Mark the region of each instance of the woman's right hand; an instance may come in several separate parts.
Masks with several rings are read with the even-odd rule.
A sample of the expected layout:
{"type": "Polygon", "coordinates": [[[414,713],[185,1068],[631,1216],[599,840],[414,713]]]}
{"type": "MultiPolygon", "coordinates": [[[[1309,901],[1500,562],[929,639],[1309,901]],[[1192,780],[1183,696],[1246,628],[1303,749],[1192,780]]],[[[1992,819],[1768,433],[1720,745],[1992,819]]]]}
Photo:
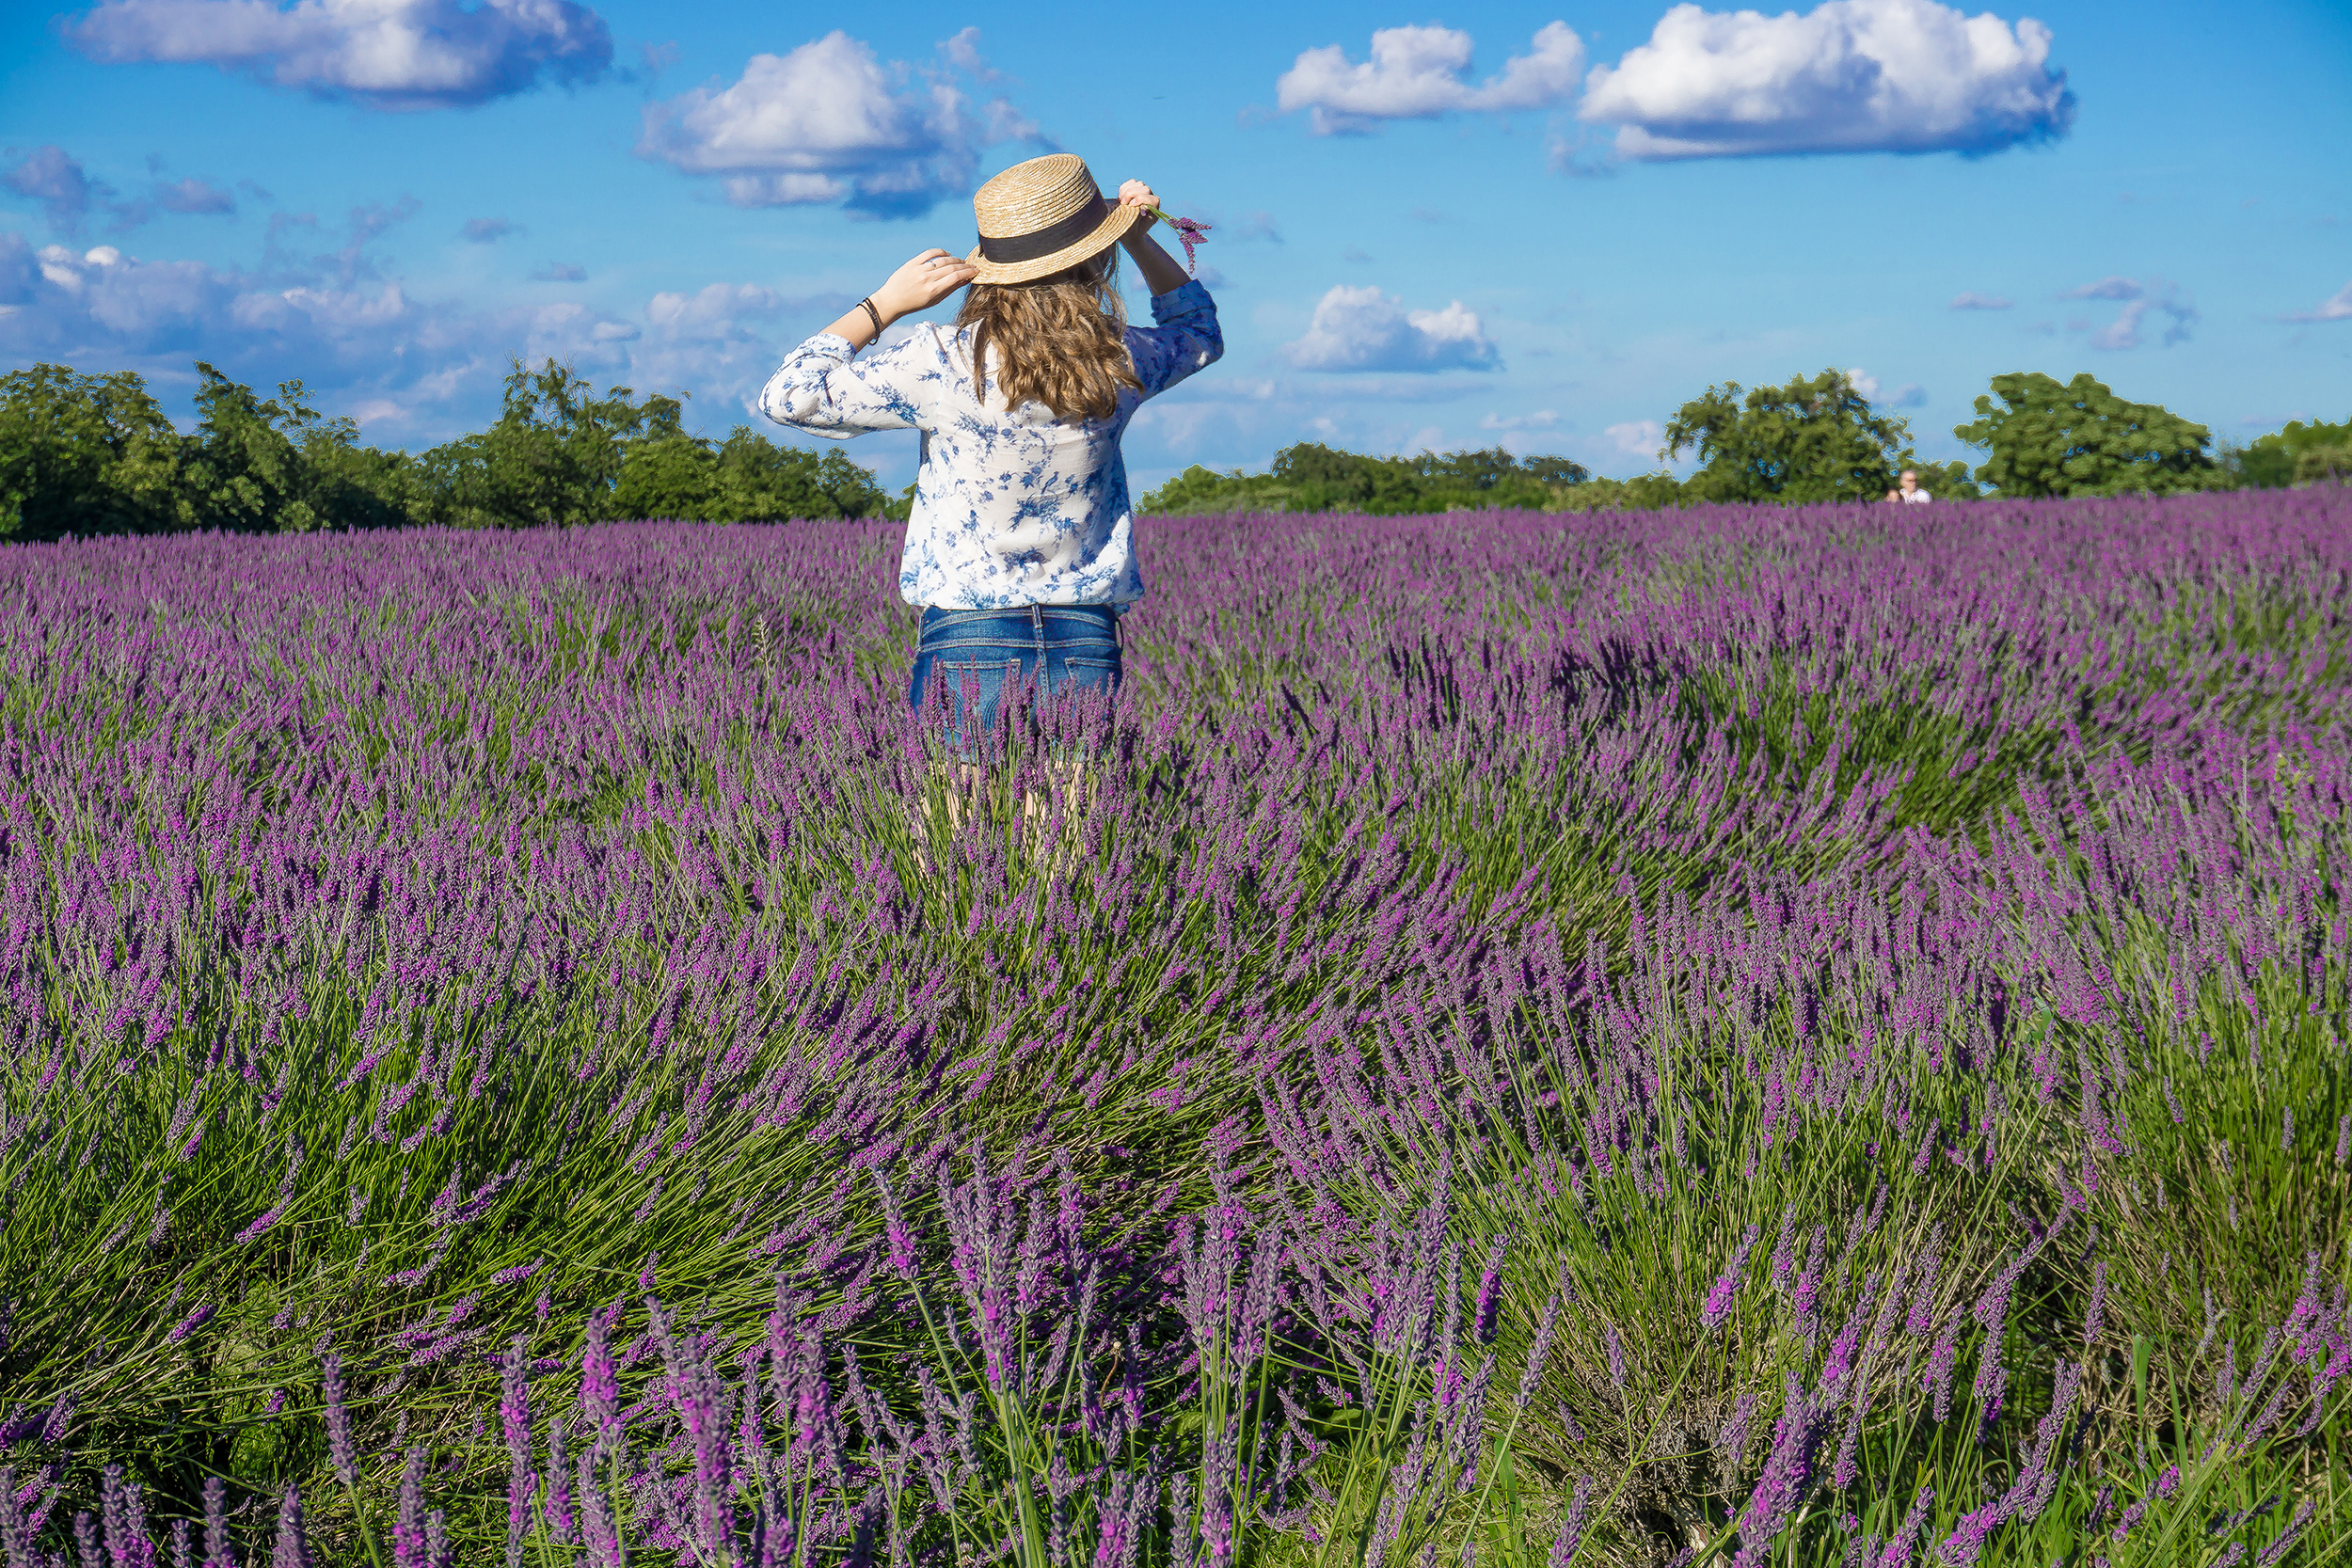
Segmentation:
{"type": "Polygon", "coordinates": [[[934,246],[916,255],[894,272],[888,280],[871,295],[887,323],[928,309],[973,279],[977,272],[964,259],[934,246]]]}

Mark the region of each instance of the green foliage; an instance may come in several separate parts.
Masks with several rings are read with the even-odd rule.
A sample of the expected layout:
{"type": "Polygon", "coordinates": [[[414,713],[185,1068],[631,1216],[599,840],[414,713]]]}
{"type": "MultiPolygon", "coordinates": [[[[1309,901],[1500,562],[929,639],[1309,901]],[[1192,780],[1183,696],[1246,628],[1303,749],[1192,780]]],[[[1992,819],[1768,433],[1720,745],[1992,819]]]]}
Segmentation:
{"type": "Polygon", "coordinates": [[[1519,459],[1502,448],[1383,458],[1348,452],[1315,443],[1300,443],[1278,452],[1267,474],[1218,473],[1197,464],[1140,499],[1139,511],[1159,515],[1205,514],[1239,511],[1339,512],[1391,515],[1489,508],[1559,510],[1571,491],[1590,479],[1589,469],[1565,457],[1541,455],[1519,459]]]}
{"type": "Polygon", "coordinates": [[[771,443],[747,426],[737,426],[723,444],[674,431],[628,444],[612,503],[615,516],[721,522],[860,517],[882,515],[891,504],[871,475],[836,450],[820,454],[771,443]]]}
{"type": "Polygon", "coordinates": [[[436,524],[517,528],[648,516],[719,522],[878,516],[895,510],[870,473],[835,450],[820,454],[773,444],[743,425],[717,443],[685,432],[680,400],[613,386],[599,398],[589,382],[551,358],[534,372],[516,361],[505,384],[501,415],[492,426],[414,456],[363,446],[352,420],[322,416],[299,379],[286,382],[268,399],[199,360],[196,430],[179,435],[135,372],[88,377],[54,363],[0,375],[0,536],[37,540],[77,534],[183,531],[291,531],[436,524]]]}
{"type": "Polygon", "coordinates": [[[2295,478],[2296,483],[2352,483],[2352,440],[2342,443],[2306,448],[2297,457],[2295,478]]]}
{"type": "Polygon", "coordinates": [[[597,399],[590,383],[550,358],[537,372],[516,362],[504,387],[502,414],[490,429],[432,449],[421,458],[444,498],[445,520],[461,527],[579,524],[615,516],[613,493],[623,467],[624,444],[635,436],[660,442],[677,434],[679,404],[659,396],[633,404],[628,388],[615,387],[597,399]]]}
{"type": "Polygon", "coordinates": [[[135,372],[84,376],[62,365],[41,363],[0,376],[0,535],[31,540],[56,539],[69,532],[146,532],[190,525],[186,501],[179,495],[181,439],[135,372]]]}
{"type": "Polygon", "coordinates": [[[2064,385],[2041,372],[2015,372],[1993,378],[1990,394],[1975,400],[1976,420],[1953,432],[1964,443],[1988,449],[1989,455],[1975,476],[2007,497],[2082,497],[2140,492],[2161,494],[2211,489],[2227,480],[2207,451],[2212,439],[2206,427],[2176,417],[2158,405],[2127,403],[2085,372],[2064,385]]]}
{"type": "Polygon", "coordinates": [[[2269,433],[2229,454],[2228,462],[2247,487],[2280,488],[2322,478],[2331,466],[2336,473],[2352,471],[2352,460],[2344,453],[2352,447],[2352,417],[2338,422],[2291,420],[2280,430],[2269,433]]]}
{"type": "Polygon", "coordinates": [[[1562,510],[1585,512],[1603,511],[1646,511],[1686,505],[1700,498],[1687,493],[1683,484],[1674,474],[1663,469],[1626,480],[1597,476],[1569,490],[1559,504],[1562,510]]]}
{"type": "MultiPolygon", "coordinates": [[[[1758,388],[1745,394],[1735,381],[1709,387],[1701,397],[1685,404],[1667,425],[1661,456],[1672,457],[1692,447],[1701,466],[1684,487],[1692,499],[1726,502],[1775,501],[1792,503],[1879,500],[1893,487],[1902,467],[1918,467],[1925,485],[1929,469],[1914,460],[1906,420],[1877,413],[1845,372],[1831,369],[1810,378],[1795,377],[1785,386],[1758,388]]],[[[1954,490],[1948,473],[1938,470],[1943,494],[1954,490]]]]}
{"type": "Polygon", "coordinates": [[[280,384],[278,398],[265,400],[199,360],[199,422],[197,432],[183,443],[181,499],[197,526],[242,531],[302,531],[332,526],[378,527],[425,521],[426,498],[411,482],[406,457],[359,447],[354,420],[324,418],[310,404],[299,379],[280,384]]]}

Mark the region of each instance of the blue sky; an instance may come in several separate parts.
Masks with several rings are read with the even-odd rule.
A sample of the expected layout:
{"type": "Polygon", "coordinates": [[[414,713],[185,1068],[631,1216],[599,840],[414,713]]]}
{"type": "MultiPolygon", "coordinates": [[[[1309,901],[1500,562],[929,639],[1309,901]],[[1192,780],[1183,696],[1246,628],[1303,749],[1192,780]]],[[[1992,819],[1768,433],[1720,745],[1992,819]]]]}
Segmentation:
{"type": "MultiPolygon", "coordinates": [[[[135,368],[183,415],[199,356],[257,385],[297,375],[379,444],[416,448],[488,420],[510,356],[561,356],[598,381],[690,394],[690,421],[723,435],[782,354],[923,246],[970,247],[970,189],[996,168],[1049,150],[1081,152],[1107,189],[1133,175],[1215,229],[1200,255],[1228,332],[1224,361],[1139,415],[1126,451],[1143,485],[1193,462],[1254,467],[1299,438],[1391,452],[1504,443],[1625,475],[1655,467],[1656,427],[1705,387],[1849,367],[1911,423],[1923,456],[1963,455],[1949,432],[1995,372],[2081,371],[2241,440],[2291,418],[2352,416],[2352,8],[2328,4],[2057,4],[1968,14],[1924,0],[1847,0],[1771,15],[1659,4],[1068,8],[890,7],[834,11],[570,0],[110,0],[72,10],[10,6],[0,18],[0,369],[56,359],[86,371],[135,368]]],[[[913,436],[881,436],[849,448],[897,483],[911,475],[913,436]]]]}

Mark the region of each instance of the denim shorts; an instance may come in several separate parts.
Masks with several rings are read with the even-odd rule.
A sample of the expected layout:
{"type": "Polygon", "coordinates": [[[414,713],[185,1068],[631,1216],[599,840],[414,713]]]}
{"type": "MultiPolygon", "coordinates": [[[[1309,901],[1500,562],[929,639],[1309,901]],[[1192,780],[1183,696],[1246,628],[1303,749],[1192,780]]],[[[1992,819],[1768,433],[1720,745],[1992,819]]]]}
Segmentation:
{"type": "Polygon", "coordinates": [[[1116,611],[1107,606],[1035,605],[988,610],[925,608],[909,686],[909,704],[919,710],[934,677],[944,680],[949,743],[961,749],[970,743],[965,737],[993,732],[1009,690],[1050,703],[1082,691],[1114,695],[1122,676],[1116,611]]]}

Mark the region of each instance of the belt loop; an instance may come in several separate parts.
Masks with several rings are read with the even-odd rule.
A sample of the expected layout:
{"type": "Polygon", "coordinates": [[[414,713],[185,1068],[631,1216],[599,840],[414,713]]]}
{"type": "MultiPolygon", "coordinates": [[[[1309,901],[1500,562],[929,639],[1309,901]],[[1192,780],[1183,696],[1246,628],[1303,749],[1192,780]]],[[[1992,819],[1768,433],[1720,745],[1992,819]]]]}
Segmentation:
{"type": "Polygon", "coordinates": [[[1028,607],[1029,615],[1033,628],[1041,629],[1043,618],[1042,609],[1041,605],[1033,604],[1028,607]]]}

